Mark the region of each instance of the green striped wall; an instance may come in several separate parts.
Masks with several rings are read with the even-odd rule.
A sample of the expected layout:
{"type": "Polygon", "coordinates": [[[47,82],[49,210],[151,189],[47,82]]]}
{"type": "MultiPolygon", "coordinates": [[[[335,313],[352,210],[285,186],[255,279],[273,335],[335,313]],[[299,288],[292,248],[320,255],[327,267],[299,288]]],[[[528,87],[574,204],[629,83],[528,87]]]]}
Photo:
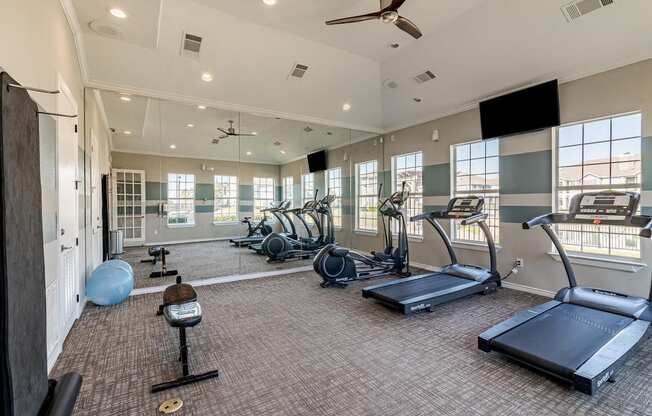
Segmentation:
{"type": "Polygon", "coordinates": [[[552,193],[552,151],[543,151],[501,156],[500,159],[500,190],[501,194],[519,194],[552,193]]]}
{"type": "Polygon", "coordinates": [[[440,164],[424,166],[423,177],[423,187],[424,197],[437,196],[450,196],[451,192],[450,185],[451,180],[450,169],[450,163],[440,164]]]}
{"type": "Polygon", "coordinates": [[[552,208],[551,206],[505,206],[501,205],[499,209],[500,211],[500,219],[501,223],[521,223],[538,216],[546,214],[551,212],[552,208]]]}

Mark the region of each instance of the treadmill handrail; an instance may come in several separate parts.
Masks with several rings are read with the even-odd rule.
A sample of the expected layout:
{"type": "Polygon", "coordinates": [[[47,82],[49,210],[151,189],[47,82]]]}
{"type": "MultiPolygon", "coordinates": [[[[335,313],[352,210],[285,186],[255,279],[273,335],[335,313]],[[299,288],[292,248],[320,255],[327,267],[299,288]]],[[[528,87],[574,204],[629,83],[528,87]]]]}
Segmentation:
{"type": "Polygon", "coordinates": [[[467,218],[462,219],[461,224],[464,225],[472,225],[480,222],[484,222],[488,217],[488,213],[479,213],[467,218]]]}

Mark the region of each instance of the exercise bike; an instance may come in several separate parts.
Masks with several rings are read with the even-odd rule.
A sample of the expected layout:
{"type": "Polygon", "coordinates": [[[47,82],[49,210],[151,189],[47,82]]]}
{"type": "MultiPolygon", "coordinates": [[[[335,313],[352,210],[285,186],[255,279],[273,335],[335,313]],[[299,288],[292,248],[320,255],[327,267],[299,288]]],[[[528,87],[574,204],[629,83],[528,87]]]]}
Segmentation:
{"type": "Polygon", "coordinates": [[[252,221],[253,217],[245,217],[240,221],[248,226],[248,233],[246,237],[236,238],[230,240],[230,243],[238,247],[242,247],[259,243],[269,234],[273,231],[272,227],[268,223],[267,212],[287,205],[289,202],[284,201],[277,204],[261,210],[263,217],[257,225],[253,226],[252,221]]]}
{"type": "Polygon", "coordinates": [[[296,239],[290,239],[284,236],[274,236],[270,235],[263,243],[263,248],[265,253],[268,257],[268,262],[282,262],[289,259],[308,259],[315,255],[324,245],[334,243],[335,239],[331,207],[335,197],[329,194],[318,201],[316,199],[317,193],[315,193],[315,199],[306,203],[303,208],[292,211],[301,221],[306,228],[309,237],[303,237],[296,239]],[[310,228],[303,217],[303,215],[307,215],[311,217],[314,222],[317,229],[317,236],[313,236],[310,228]]]}
{"type": "Polygon", "coordinates": [[[384,251],[373,251],[369,254],[359,252],[329,244],[322,248],[313,260],[313,268],[322,278],[321,287],[325,288],[333,286],[343,288],[350,282],[375,278],[392,274],[402,277],[410,277],[409,262],[409,248],[405,216],[403,208],[409,196],[409,192],[403,182],[401,191],[394,192],[389,198],[382,199],[382,183],[379,187],[378,198],[379,204],[378,208],[382,221],[385,246],[384,251]],[[398,247],[393,247],[392,220],[396,220],[398,224],[398,247]]]}

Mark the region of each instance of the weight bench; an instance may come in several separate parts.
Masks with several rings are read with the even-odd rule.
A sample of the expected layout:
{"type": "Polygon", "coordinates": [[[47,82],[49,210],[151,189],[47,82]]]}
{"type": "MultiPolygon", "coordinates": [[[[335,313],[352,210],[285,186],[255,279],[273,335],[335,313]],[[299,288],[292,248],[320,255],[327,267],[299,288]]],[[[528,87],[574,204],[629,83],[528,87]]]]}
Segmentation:
{"type": "Polygon", "coordinates": [[[197,295],[194,289],[191,285],[182,283],[181,276],[177,276],[177,284],[167,287],[163,296],[163,304],[159,306],[158,315],[163,315],[170,326],[179,330],[180,352],[180,356],[179,361],[181,362],[183,375],[177,379],[157,384],[152,386],[151,391],[153,393],[209,379],[218,377],[218,370],[213,370],[202,374],[194,375],[190,374],[189,363],[189,349],[186,334],[186,329],[191,328],[197,325],[201,322],[202,316],[201,306],[197,300],[197,295]]]}
{"type": "Polygon", "coordinates": [[[157,278],[173,276],[178,276],[178,270],[167,270],[166,256],[170,254],[170,251],[163,246],[156,246],[148,248],[148,254],[153,257],[151,259],[141,260],[142,263],[152,263],[154,266],[160,258],[161,264],[161,271],[157,271],[150,273],[149,278],[157,278]]]}

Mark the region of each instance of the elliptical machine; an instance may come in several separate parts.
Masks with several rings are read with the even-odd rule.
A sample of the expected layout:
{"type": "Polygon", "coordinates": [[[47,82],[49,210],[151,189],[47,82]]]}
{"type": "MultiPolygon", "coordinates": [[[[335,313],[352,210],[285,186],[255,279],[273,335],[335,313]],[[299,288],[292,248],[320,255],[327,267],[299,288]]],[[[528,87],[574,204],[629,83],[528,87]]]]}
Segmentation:
{"type": "Polygon", "coordinates": [[[375,278],[393,274],[403,277],[410,277],[409,262],[409,248],[405,216],[403,208],[409,196],[409,192],[403,182],[401,190],[393,193],[390,197],[382,200],[382,183],[379,187],[378,198],[379,204],[378,211],[381,215],[385,247],[383,251],[373,251],[369,254],[359,252],[329,244],[321,249],[314,259],[313,268],[324,279],[320,285],[324,288],[332,286],[343,288],[350,282],[375,278]],[[393,247],[392,220],[398,221],[398,247],[393,247]]]}
{"type": "Polygon", "coordinates": [[[291,238],[285,235],[277,233],[273,233],[267,236],[262,244],[263,254],[267,255],[269,262],[281,262],[290,259],[307,259],[313,256],[325,243],[334,241],[334,228],[333,226],[330,205],[335,198],[329,195],[318,201],[317,198],[318,190],[315,190],[315,194],[313,199],[305,203],[303,207],[287,211],[297,217],[306,229],[307,237],[301,237],[291,238]],[[317,228],[318,236],[314,237],[310,227],[302,215],[307,215],[311,217],[317,228]],[[323,225],[326,221],[327,225],[327,233],[325,236],[323,225]]]}
{"type": "MultiPolygon", "coordinates": [[[[252,222],[253,217],[245,217],[240,221],[248,226],[248,231],[247,236],[244,237],[231,239],[230,243],[238,247],[241,247],[261,242],[264,237],[273,231],[272,227],[268,223],[267,212],[278,207],[271,204],[271,206],[262,210],[263,218],[254,226],[252,222]]],[[[280,207],[286,202],[284,201],[279,204],[280,207]]]]}

